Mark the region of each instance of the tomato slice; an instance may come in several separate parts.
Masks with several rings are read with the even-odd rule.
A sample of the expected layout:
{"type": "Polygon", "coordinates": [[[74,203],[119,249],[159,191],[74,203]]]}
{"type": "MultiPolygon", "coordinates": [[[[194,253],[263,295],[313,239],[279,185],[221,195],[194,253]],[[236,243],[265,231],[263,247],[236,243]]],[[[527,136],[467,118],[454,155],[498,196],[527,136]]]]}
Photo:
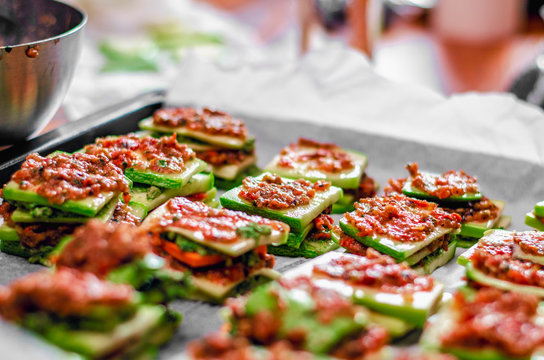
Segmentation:
{"type": "Polygon", "coordinates": [[[225,258],[221,255],[203,255],[193,252],[186,252],[181,250],[177,244],[170,242],[165,241],[163,244],[163,249],[169,254],[176,259],[194,268],[203,267],[214,265],[223,262],[225,258]]]}
{"type": "Polygon", "coordinates": [[[267,245],[261,245],[254,249],[256,255],[261,256],[259,257],[264,258],[267,254],[267,245]]]}

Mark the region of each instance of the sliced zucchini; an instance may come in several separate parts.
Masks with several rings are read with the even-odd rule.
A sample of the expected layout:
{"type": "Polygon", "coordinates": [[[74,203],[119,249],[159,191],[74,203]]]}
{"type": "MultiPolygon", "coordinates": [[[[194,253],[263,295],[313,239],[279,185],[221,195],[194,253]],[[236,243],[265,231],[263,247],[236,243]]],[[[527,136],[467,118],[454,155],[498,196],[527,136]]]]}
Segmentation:
{"type": "Polygon", "coordinates": [[[248,176],[257,176],[262,174],[262,170],[256,165],[252,165],[240,173],[237,177],[231,180],[221,179],[223,178],[216,177],[215,182],[215,186],[219,189],[225,190],[229,190],[234,188],[242,184],[243,179],[248,176]]]}
{"type": "Polygon", "coordinates": [[[452,233],[452,229],[449,229],[438,227],[422,241],[414,242],[405,242],[394,240],[388,237],[375,235],[362,237],[358,236],[359,231],[353,225],[349,224],[345,218],[342,218],[339,223],[340,226],[347,235],[362,243],[367,246],[371,247],[400,261],[404,261],[414,254],[426,247],[434,241],[447,234],[452,233]]]}
{"type": "MultiPolygon", "coordinates": [[[[206,240],[202,232],[197,230],[193,231],[186,229],[173,226],[169,226],[163,231],[178,234],[179,234],[192,241],[215,250],[232,257],[237,257],[253,249],[257,246],[261,245],[276,244],[280,245],[287,241],[288,231],[287,227],[283,227],[281,231],[275,229],[271,229],[271,233],[268,235],[261,234],[259,238],[238,238],[236,242],[226,243],[206,240]]],[[[156,219],[160,219],[169,213],[166,203],[149,214],[142,225],[145,226],[156,219]]]]}
{"type": "Polygon", "coordinates": [[[407,323],[417,327],[423,327],[427,318],[436,311],[440,303],[444,289],[444,285],[436,281],[434,286],[431,291],[419,291],[412,294],[408,297],[400,293],[386,292],[381,292],[372,288],[350,284],[341,280],[331,279],[324,275],[312,273],[314,266],[328,263],[335,258],[342,257],[352,257],[357,258],[360,256],[336,252],[330,252],[319,257],[309,261],[285,273],[284,276],[290,278],[298,276],[310,276],[314,278],[317,286],[333,289],[347,297],[351,297],[356,304],[362,305],[373,311],[399,319],[407,323]]]}
{"type": "Polygon", "coordinates": [[[196,288],[195,299],[201,299],[214,302],[221,302],[226,298],[230,296],[236,296],[248,291],[257,286],[279,278],[281,274],[274,270],[269,268],[261,268],[251,273],[248,278],[238,281],[224,282],[220,283],[211,281],[202,277],[191,276],[191,284],[196,288]]]}
{"type": "Polygon", "coordinates": [[[300,245],[297,249],[286,245],[274,246],[268,246],[268,252],[275,255],[291,257],[295,257],[314,258],[330,251],[336,250],[340,247],[337,242],[332,239],[326,240],[314,240],[310,238],[306,238],[300,245]]]}
{"type": "Polygon", "coordinates": [[[240,163],[238,164],[229,164],[221,166],[217,166],[209,165],[212,171],[216,177],[229,181],[231,181],[235,179],[242,173],[251,166],[256,164],[257,159],[255,155],[249,156],[240,163]]]}
{"type": "Polygon", "coordinates": [[[74,352],[90,358],[104,358],[115,355],[122,355],[128,349],[136,345],[149,345],[157,347],[168,341],[181,321],[181,315],[167,310],[163,306],[153,305],[143,305],[131,319],[119,325],[110,332],[106,333],[77,330],[70,330],[60,327],[53,328],[41,335],[48,341],[66,350],[74,352]]]}
{"type": "Polygon", "coordinates": [[[289,233],[287,242],[284,244],[279,246],[286,247],[290,247],[295,249],[300,247],[302,242],[304,241],[309,233],[313,227],[313,222],[304,228],[304,229],[301,233],[297,233],[291,232],[289,233]]]}
{"type": "MultiPolygon", "coordinates": [[[[441,199],[438,198],[412,186],[412,179],[408,178],[402,189],[402,193],[407,196],[437,202],[467,202],[471,201],[480,200],[483,196],[481,192],[473,193],[466,193],[462,195],[451,196],[447,198],[441,199]]],[[[428,174],[432,176],[438,176],[438,174],[434,174],[425,172],[424,174],[428,174]]]]}
{"type": "Polygon", "coordinates": [[[344,192],[342,197],[335,203],[333,204],[331,213],[336,214],[342,214],[346,212],[349,212],[354,210],[354,204],[356,200],[354,195],[344,192]]]}
{"type": "Polygon", "coordinates": [[[424,259],[422,264],[412,268],[419,274],[422,275],[428,275],[432,273],[439,267],[443,266],[449,262],[455,255],[456,250],[457,246],[457,241],[454,240],[450,242],[448,246],[448,251],[441,248],[438,249],[424,259]]]}
{"type": "Polygon", "coordinates": [[[536,216],[534,211],[531,211],[525,215],[525,224],[538,230],[543,231],[544,231],[544,224],[542,220],[538,217],[536,216]]]}
{"type": "Polygon", "coordinates": [[[542,202],[538,202],[534,207],[534,212],[537,217],[544,217],[544,201],[540,201],[542,202]]]}
{"type": "Polygon", "coordinates": [[[4,199],[12,201],[16,201],[39,205],[49,206],[63,211],[78,214],[85,216],[92,217],[96,216],[99,211],[112,199],[119,194],[112,192],[104,192],[96,196],[89,196],[88,198],[80,200],[68,200],[61,204],[50,203],[48,199],[37,194],[36,191],[30,190],[22,190],[17,183],[10,181],[4,188],[4,199]]]}
{"type": "MultiPolygon", "coordinates": [[[[300,233],[320,214],[339,199],[342,195],[342,189],[332,186],[324,191],[320,191],[316,192],[314,197],[311,199],[309,204],[292,208],[281,210],[272,210],[255,207],[249,202],[237,196],[241,192],[241,187],[235,188],[227,192],[220,197],[220,202],[223,207],[235,210],[243,211],[251,214],[255,214],[272,219],[278,220],[284,222],[290,226],[292,232],[300,233]]],[[[261,179],[264,174],[256,178],[261,179]]]]}
{"type": "Polygon", "coordinates": [[[134,186],[131,192],[131,203],[136,203],[140,204],[150,211],[172,198],[178,196],[185,196],[193,194],[206,192],[214,187],[214,178],[213,174],[205,173],[199,173],[192,176],[189,180],[186,185],[181,188],[160,188],[153,186],[134,186]]]}
{"type": "MultiPolygon", "coordinates": [[[[85,223],[92,218],[85,217],[70,213],[60,211],[47,207],[50,210],[38,211],[38,216],[34,216],[35,212],[17,208],[12,215],[12,221],[19,223],[60,223],[58,224],[67,223],[85,223]],[[39,216],[39,214],[43,214],[48,212],[52,216],[39,216]]],[[[110,220],[118,203],[118,198],[112,198],[98,213],[93,219],[96,219],[103,222],[106,222],[110,220]]]]}
{"type": "Polygon", "coordinates": [[[255,141],[253,137],[243,138],[239,138],[222,135],[212,135],[197,131],[191,130],[186,127],[170,127],[157,125],[153,124],[153,119],[150,117],[139,122],[139,127],[144,130],[169,134],[174,133],[181,135],[184,137],[196,139],[206,143],[220,146],[224,148],[237,149],[241,149],[247,147],[247,143],[249,142],[253,143],[255,141]]]}
{"type": "Polygon", "coordinates": [[[505,204],[505,202],[501,200],[491,200],[499,209],[498,215],[496,218],[481,222],[470,222],[462,224],[459,235],[466,237],[479,238],[483,236],[484,232],[494,227],[499,221],[503,211],[505,204]]]}
{"type": "MultiPolygon", "coordinates": [[[[285,177],[295,179],[303,178],[310,181],[315,182],[319,180],[325,180],[330,182],[335,186],[345,189],[358,189],[360,180],[364,173],[368,163],[367,155],[353,151],[343,150],[350,155],[354,163],[354,168],[340,172],[334,173],[321,170],[309,169],[307,163],[296,163],[293,168],[283,167],[278,165],[280,157],[280,154],[274,158],[271,163],[266,166],[264,170],[285,177]]],[[[309,151],[315,151],[315,148],[307,147],[300,147],[299,153],[305,153],[309,151]]]]}
{"type": "Polygon", "coordinates": [[[129,168],[125,170],[125,176],[134,182],[156,186],[158,187],[179,189],[188,183],[189,179],[194,175],[205,170],[208,164],[198,159],[194,159],[185,163],[185,170],[179,174],[162,174],[149,171],[141,171],[134,168],[129,168]]]}

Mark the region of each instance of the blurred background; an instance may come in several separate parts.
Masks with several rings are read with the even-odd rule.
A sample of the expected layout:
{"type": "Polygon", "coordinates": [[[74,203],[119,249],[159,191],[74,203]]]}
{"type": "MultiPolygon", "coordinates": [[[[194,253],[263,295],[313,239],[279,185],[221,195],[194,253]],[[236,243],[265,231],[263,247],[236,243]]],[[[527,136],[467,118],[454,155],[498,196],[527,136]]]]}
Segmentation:
{"type": "Polygon", "coordinates": [[[515,92],[519,97],[539,105],[544,102],[544,81],[539,81],[544,61],[539,55],[544,51],[544,23],[541,16],[543,0],[251,0],[73,0],[71,2],[87,11],[89,19],[83,56],[67,99],[68,106],[61,110],[47,129],[84,114],[89,106],[122,98],[147,89],[165,87],[187,57],[197,54],[228,68],[241,60],[264,65],[295,59],[310,51],[339,43],[350,47],[367,56],[375,72],[394,81],[419,85],[445,95],[469,92],[515,92]]]}

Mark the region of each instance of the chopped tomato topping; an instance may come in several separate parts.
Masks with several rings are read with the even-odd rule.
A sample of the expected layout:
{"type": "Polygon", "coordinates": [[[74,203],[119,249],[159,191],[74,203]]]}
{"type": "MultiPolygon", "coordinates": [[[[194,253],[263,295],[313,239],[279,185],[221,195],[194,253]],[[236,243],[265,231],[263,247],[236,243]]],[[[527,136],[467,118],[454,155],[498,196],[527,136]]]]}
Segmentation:
{"type": "Polygon", "coordinates": [[[177,244],[168,241],[164,241],[162,246],[164,250],[176,259],[194,268],[204,267],[214,265],[222,262],[226,259],[221,255],[202,255],[195,252],[186,252],[181,250],[177,244]]]}
{"type": "Polygon", "coordinates": [[[465,194],[474,194],[480,191],[475,177],[469,175],[462,170],[458,171],[451,170],[447,171],[440,175],[433,175],[419,172],[417,163],[406,165],[412,179],[411,186],[425,192],[440,199],[445,199],[454,196],[461,196],[465,194]]]}

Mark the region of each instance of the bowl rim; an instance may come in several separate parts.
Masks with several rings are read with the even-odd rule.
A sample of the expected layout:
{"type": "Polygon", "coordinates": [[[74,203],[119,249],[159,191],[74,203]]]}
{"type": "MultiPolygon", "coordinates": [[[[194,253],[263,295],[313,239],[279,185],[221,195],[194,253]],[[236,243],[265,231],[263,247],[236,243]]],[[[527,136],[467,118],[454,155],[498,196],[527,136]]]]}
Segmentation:
{"type": "Polygon", "coordinates": [[[16,48],[33,46],[63,38],[79,31],[86,25],[88,18],[87,14],[80,8],[71,4],[67,4],[65,1],[50,0],[50,2],[54,2],[59,3],[67,7],[81,15],[81,22],[76,25],[68,30],[58,35],[51,37],[39,40],[13,45],[0,46],[0,50],[7,50],[9,51],[16,48]]]}

